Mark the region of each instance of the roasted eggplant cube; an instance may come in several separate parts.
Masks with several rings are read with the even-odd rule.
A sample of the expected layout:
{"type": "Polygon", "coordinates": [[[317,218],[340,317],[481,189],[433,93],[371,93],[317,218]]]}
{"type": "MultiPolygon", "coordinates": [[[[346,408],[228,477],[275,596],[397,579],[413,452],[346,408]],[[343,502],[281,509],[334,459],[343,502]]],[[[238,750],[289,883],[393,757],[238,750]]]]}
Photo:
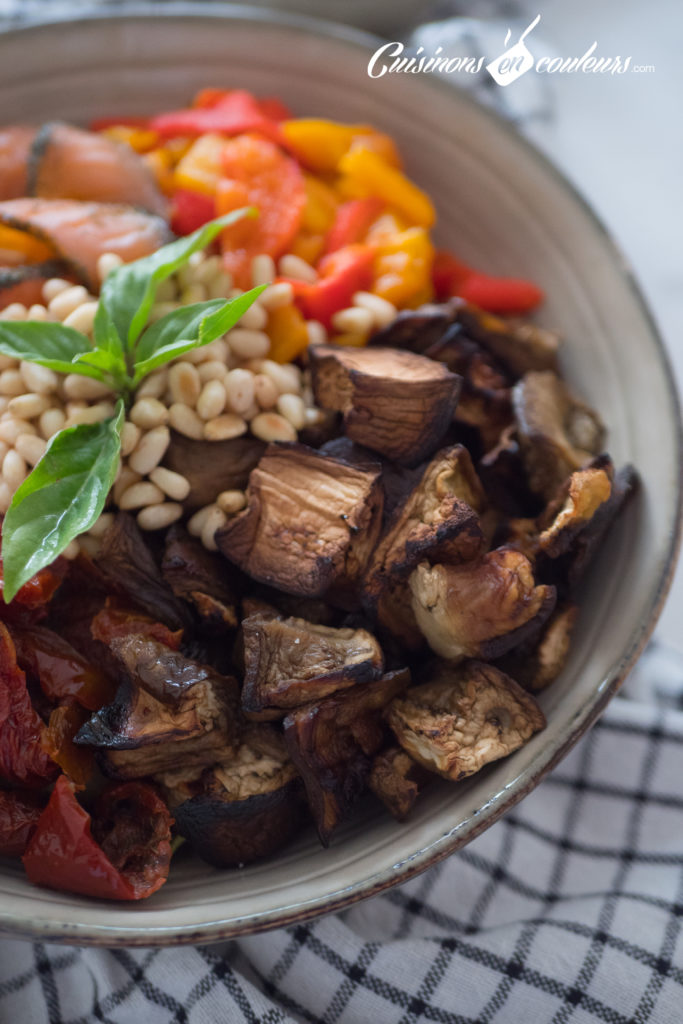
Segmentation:
{"type": "Polygon", "coordinates": [[[572,635],[578,615],[578,606],[571,604],[558,607],[541,631],[540,637],[513,650],[497,662],[497,667],[511,676],[526,689],[534,693],[539,692],[544,689],[560,675],[569,655],[572,635]]]}
{"type": "Polygon", "coordinates": [[[290,755],[303,779],[308,799],[322,844],[327,846],[336,827],[348,814],[355,801],[365,789],[374,754],[380,749],[384,741],[381,713],[391,699],[404,690],[411,679],[407,669],[385,675],[380,679],[354,688],[291,712],[284,720],[285,738],[290,755]]]}
{"type": "Polygon", "coordinates": [[[421,765],[411,758],[407,752],[399,747],[392,747],[376,755],[373,761],[368,781],[368,787],[384,804],[391,814],[399,821],[406,820],[420,793],[434,776],[421,765]]]}
{"type": "Polygon", "coordinates": [[[539,524],[539,549],[552,559],[567,553],[576,539],[602,511],[612,496],[612,484],[614,477],[614,468],[609,457],[605,456],[586,468],[572,474],[556,498],[541,517],[539,524]]]}
{"type": "Polygon", "coordinates": [[[210,552],[197,540],[189,535],[184,528],[176,524],[168,531],[161,569],[162,575],[176,596],[191,604],[198,615],[203,629],[212,632],[223,633],[226,629],[237,628],[238,620],[236,587],[231,584],[230,576],[235,574],[221,557],[210,552]]]}
{"type": "Polygon", "coordinates": [[[252,436],[240,437],[223,441],[205,441],[191,439],[171,430],[171,440],[163,461],[164,466],[184,476],[190,482],[190,490],[187,499],[182,503],[187,511],[194,511],[215,501],[217,494],[224,490],[242,489],[246,487],[251,472],[258,463],[266,447],[265,443],[252,436]]]}
{"type": "Polygon", "coordinates": [[[269,584],[290,594],[314,597],[323,595],[334,586],[345,587],[360,576],[376,543],[381,526],[382,498],[379,468],[360,468],[295,443],[272,444],[250,477],[247,508],[228,522],[215,536],[220,551],[257,581],[269,584]]]}
{"type": "Polygon", "coordinates": [[[439,363],[407,351],[377,347],[363,349],[320,345],[309,350],[313,386],[316,400],[321,407],[343,413],[345,434],[352,440],[397,462],[414,465],[428,457],[438,448],[451,422],[460,390],[461,379],[439,363]]]}
{"type": "Polygon", "coordinates": [[[595,411],[571,394],[561,379],[553,371],[528,372],[513,389],[513,405],[518,437],[530,487],[533,492],[550,502],[571,473],[583,467],[601,451],[605,432],[602,422],[595,411]]]}
{"type": "Polygon", "coordinates": [[[503,319],[473,305],[461,302],[458,306],[455,319],[467,335],[486,349],[513,374],[518,377],[530,371],[557,371],[559,343],[559,335],[554,331],[525,321],[503,319]]]}
{"type": "Polygon", "coordinates": [[[412,606],[419,626],[431,648],[443,658],[453,661],[474,657],[491,659],[500,656],[521,642],[551,615],[556,600],[555,587],[536,584],[529,560],[519,552],[509,548],[501,548],[490,552],[478,561],[457,566],[420,564],[411,576],[412,606]]]}
{"type": "Polygon", "coordinates": [[[173,790],[166,790],[178,832],[190,842],[194,850],[207,862],[218,868],[238,867],[269,856],[281,849],[296,833],[304,816],[305,803],[301,781],[288,756],[282,737],[268,726],[258,725],[248,729],[234,757],[205,770],[196,782],[182,787],[180,803],[173,800],[173,790]],[[192,795],[184,799],[190,789],[192,795]]]}
{"type": "Polygon", "coordinates": [[[375,637],[365,629],[333,628],[314,624],[298,618],[283,618],[257,615],[246,618],[242,623],[245,671],[241,705],[249,718],[282,718],[288,709],[318,700],[338,691],[379,677],[383,673],[384,663],[382,651],[375,637]]]}
{"type": "Polygon", "coordinates": [[[477,772],[484,765],[505,756],[523,745],[531,735],[545,726],[544,715],[532,697],[512,679],[492,665],[477,661],[471,661],[457,667],[443,666],[432,681],[410,689],[405,695],[394,699],[387,710],[387,719],[400,744],[414,760],[426,768],[454,781],[460,780],[477,772]]]}

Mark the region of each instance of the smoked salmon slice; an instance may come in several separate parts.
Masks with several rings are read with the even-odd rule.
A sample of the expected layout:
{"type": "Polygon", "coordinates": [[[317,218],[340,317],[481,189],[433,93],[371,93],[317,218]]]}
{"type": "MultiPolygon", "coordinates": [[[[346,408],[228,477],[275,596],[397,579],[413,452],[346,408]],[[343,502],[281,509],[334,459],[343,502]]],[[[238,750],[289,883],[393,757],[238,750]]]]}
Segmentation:
{"type": "Polygon", "coordinates": [[[19,125],[0,128],[0,199],[10,199],[26,196],[28,189],[28,169],[31,149],[38,130],[34,127],[19,125]]]}
{"type": "Polygon", "coordinates": [[[163,218],[128,206],[116,204],[80,201],[68,199],[19,198],[0,202],[0,224],[28,234],[49,244],[55,257],[65,261],[76,276],[94,292],[98,292],[97,260],[104,252],[115,252],[127,263],[150,254],[171,240],[173,236],[163,218]]]}
{"type": "Polygon", "coordinates": [[[42,288],[48,279],[56,277],[68,277],[69,273],[67,266],[62,262],[54,260],[26,266],[7,268],[0,267],[0,310],[13,303],[21,303],[27,307],[43,303],[42,288]]]}

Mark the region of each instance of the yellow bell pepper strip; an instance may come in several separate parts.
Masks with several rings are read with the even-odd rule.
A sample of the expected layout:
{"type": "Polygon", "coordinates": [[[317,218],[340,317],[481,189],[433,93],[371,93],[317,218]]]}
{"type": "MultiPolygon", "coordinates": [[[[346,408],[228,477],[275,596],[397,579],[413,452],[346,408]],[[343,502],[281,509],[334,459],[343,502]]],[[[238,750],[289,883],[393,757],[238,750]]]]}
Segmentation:
{"type": "Polygon", "coordinates": [[[427,231],[420,227],[413,227],[392,236],[388,236],[376,243],[375,276],[371,291],[390,301],[399,308],[414,305],[419,297],[424,301],[429,301],[433,294],[431,275],[434,253],[434,249],[427,231]]]}
{"type": "Polygon", "coordinates": [[[208,133],[197,138],[175,166],[174,181],[176,188],[202,193],[207,196],[215,195],[218,182],[223,174],[222,156],[227,140],[217,133],[208,133]]]}
{"type": "Polygon", "coordinates": [[[122,125],[115,125],[102,129],[101,133],[112,140],[125,143],[135,151],[142,154],[148,152],[157,146],[160,140],[157,133],[143,127],[138,127],[122,125]]]}
{"type": "Polygon", "coordinates": [[[271,311],[268,322],[267,332],[271,340],[271,346],[269,358],[279,363],[286,363],[290,362],[302,353],[308,345],[308,334],[305,320],[299,309],[292,305],[288,305],[271,311]]]}
{"type": "Polygon", "coordinates": [[[323,258],[318,265],[319,279],[314,283],[291,280],[295,301],[307,319],[319,320],[328,330],[331,326],[331,319],[334,313],[350,306],[354,292],[368,289],[372,281],[374,250],[370,246],[359,244],[347,246],[323,258]]]}
{"type": "Polygon", "coordinates": [[[309,169],[318,172],[331,172],[335,171],[341,159],[351,147],[355,136],[364,132],[373,132],[369,126],[346,124],[322,119],[305,118],[284,121],[280,126],[285,143],[294,156],[309,169]]]}
{"type": "Polygon", "coordinates": [[[434,224],[436,216],[434,207],[429,197],[412,182],[400,171],[390,166],[382,157],[366,148],[356,148],[345,154],[339,162],[339,171],[363,190],[366,196],[374,196],[383,199],[407,218],[411,224],[429,229],[434,224]]]}
{"type": "Polygon", "coordinates": [[[339,200],[332,189],[320,179],[310,174],[305,174],[304,178],[306,194],[306,202],[302,216],[302,229],[310,233],[323,234],[328,231],[334,221],[339,204],[339,200]]]}

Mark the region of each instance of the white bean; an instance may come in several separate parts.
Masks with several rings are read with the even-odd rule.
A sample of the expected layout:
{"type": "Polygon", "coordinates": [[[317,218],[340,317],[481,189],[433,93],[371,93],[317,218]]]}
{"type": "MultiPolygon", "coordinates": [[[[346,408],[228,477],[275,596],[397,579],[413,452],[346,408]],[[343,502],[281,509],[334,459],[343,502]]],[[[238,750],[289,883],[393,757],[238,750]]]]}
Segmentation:
{"type": "Polygon", "coordinates": [[[188,438],[200,440],[204,437],[204,424],[193,408],[184,403],[176,402],[169,407],[169,422],[171,427],[188,438]]]}
{"type": "MultiPolygon", "coordinates": [[[[95,317],[99,303],[95,300],[83,302],[68,315],[63,320],[64,325],[72,328],[84,334],[90,334],[93,329],[95,317]]],[[[54,302],[59,302],[62,296],[59,296],[54,302]]]]}
{"type": "Polygon", "coordinates": [[[76,400],[95,399],[110,394],[110,389],[106,385],[99,381],[79,374],[69,374],[64,378],[63,383],[64,394],[66,398],[76,400]]]}
{"type": "Polygon", "coordinates": [[[277,413],[263,412],[253,418],[250,423],[251,432],[258,438],[267,442],[284,441],[294,441],[297,437],[297,432],[289,421],[277,413]]]}
{"type": "Polygon", "coordinates": [[[231,350],[240,358],[247,359],[264,357],[270,351],[270,339],[266,333],[261,331],[249,330],[242,328],[234,328],[227,336],[231,350]]]}
{"type": "Polygon", "coordinates": [[[239,321],[239,325],[244,328],[261,330],[266,327],[268,320],[268,316],[265,309],[257,300],[242,316],[239,321]]]}
{"type": "Polygon", "coordinates": [[[68,427],[81,424],[92,424],[100,422],[114,415],[114,405],[110,402],[100,402],[81,409],[76,409],[67,415],[65,426],[68,427]]]}
{"type": "Polygon", "coordinates": [[[227,342],[223,338],[219,338],[198,350],[202,353],[204,361],[216,360],[225,362],[229,354],[229,347],[227,342]]]}
{"type": "Polygon", "coordinates": [[[91,298],[86,288],[81,285],[76,285],[60,291],[48,304],[48,311],[59,320],[63,320],[67,317],[80,306],[91,298]]]}
{"type": "Polygon", "coordinates": [[[202,384],[206,383],[210,380],[216,380],[223,381],[228,371],[225,363],[218,360],[210,360],[198,365],[197,370],[199,378],[202,384]]]}
{"type": "Polygon", "coordinates": [[[247,422],[241,417],[230,413],[226,413],[206,422],[203,429],[203,438],[211,441],[228,440],[243,435],[247,430],[247,422]]]}
{"type": "Polygon", "coordinates": [[[7,369],[0,372],[0,394],[9,395],[19,395],[24,393],[26,385],[20,372],[18,369],[7,369]]]}
{"type": "Polygon", "coordinates": [[[25,321],[27,318],[28,311],[26,306],[21,303],[11,303],[0,312],[0,319],[12,321],[25,321]]]}
{"type": "Polygon", "coordinates": [[[80,553],[80,545],[78,540],[73,538],[62,552],[62,555],[68,560],[74,560],[80,553]]]}
{"type": "Polygon", "coordinates": [[[206,421],[213,419],[221,414],[225,408],[226,400],[226,390],[223,384],[217,380],[210,380],[204,386],[197,402],[197,411],[201,418],[206,421]]]}
{"type": "Polygon", "coordinates": [[[131,486],[142,479],[140,475],[132,470],[128,465],[121,465],[113,488],[113,494],[114,502],[118,505],[122,494],[131,486]]]}
{"type": "Polygon", "coordinates": [[[232,285],[232,277],[227,271],[222,271],[209,280],[207,287],[209,298],[223,298],[229,295],[232,285]]]}
{"type": "Polygon", "coordinates": [[[58,380],[57,376],[51,369],[25,361],[20,364],[20,371],[28,389],[35,394],[48,394],[57,390],[58,380]]]}
{"type": "Polygon", "coordinates": [[[166,528],[181,517],[183,513],[183,509],[182,505],[172,502],[167,502],[160,504],[152,505],[142,509],[137,516],[137,523],[142,530],[148,531],[152,531],[166,528]]]}
{"type": "Polygon", "coordinates": [[[66,420],[66,416],[62,409],[56,408],[51,408],[42,413],[39,420],[40,433],[45,440],[48,440],[63,428],[66,420]]]}
{"type": "Polygon", "coordinates": [[[213,505],[207,515],[201,534],[202,544],[208,549],[214,551],[218,549],[215,540],[215,532],[227,523],[227,517],[224,511],[217,505],[213,505]]]}
{"type": "Polygon", "coordinates": [[[273,258],[266,254],[262,254],[254,257],[251,264],[251,272],[252,282],[255,287],[264,284],[270,284],[277,275],[276,267],[273,258]]]}
{"type": "Polygon", "coordinates": [[[114,515],[111,513],[102,513],[87,533],[98,538],[104,535],[114,521],[114,515]]]}
{"type": "Polygon", "coordinates": [[[283,394],[277,400],[277,410],[297,431],[302,430],[305,425],[305,408],[303,400],[300,396],[292,394],[283,394]]]}
{"type": "Polygon", "coordinates": [[[122,456],[126,457],[134,451],[141,438],[141,429],[133,423],[128,420],[124,422],[121,432],[121,452],[122,456]]]}
{"type": "Polygon", "coordinates": [[[50,278],[44,284],[42,290],[43,299],[48,304],[60,294],[73,286],[73,283],[63,279],[57,278],[50,278]]]}
{"type": "Polygon", "coordinates": [[[157,466],[149,475],[152,482],[158,486],[166,495],[175,501],[180,502],[184,501],[188,496],[190,492],[190,482],[182,475],[161,466],[157,466]]]}
{"type": "Polygon", "coordinates": [[[317,274],[314,268],[299,256],[290,253],[281,257],[279,261],[279,272],[281,276],[290,278],[306,282],[313,283],[317,280],[317,274]]]}
{"type": "Polygon", "coordinates": [[[109,252],[102,253],[97,261],[97,275],[102,284],[110,272],[122,266],[123,262],[122,258],[117,253],[109,252]]]}
{"type": "Polygon", "coordinates": [[[279,393],[278,389],[272,379],[265,374],[256,374],[254,377],[254,393],[256,401],[262,410],[267,410],[273,408],[277,402],[279,393]]]}
{"type": "Polygon", "coordinates": [[[164,395],[168,386],[168,370],[164,367],[147,376],[136,390],[136,400],[147,397],[157,399],[161,399],[164,395]]]}
{"type": "Polygon", "coordinates": [[[33,321],[44,322],[48,320],[49,316],[47,308],[43,305],[38,303],[29,307],[27,315],[27,319],[33,321]]]}
{"type": "Polygon", "coordinates": [[[42,394],[29,394],[20,395],[12,398],[9,403],[8,408],[10,412],[20,418],[29,419],[35,418],[48,409],[51,403],[49,398],[42,394]]]}
{"type": "Polygon", "coordinates": [[[143,480],[128,487],[122,494],[118,502],[119,508],[123,510],[132,510],[141,508],[155,504],[161,504],[164,500],[164,495],[160,488],[149,481],[143,480]]]}
{"type": "Polygon", "coordinates": [[[331,316],[331,322],[336,331],[364,334],[370,331],[374,322],[373,314],[367,309],[357,306],[353,306],[340,310],[331,316]]]}
{"type": "Polygon", "coordinates": [[[228,515],[233,515],[245,508],[247,503],[246,495],[243,491],[237,490],[227,490],[220,493],[215,501],[221,509],[228,515]]]}
{"type": "Polygon", "coordinates": [[[19,435],[15,443],[15,449],[30,466],[35,466],[43,456],[45,452],[47,442],[43,439],[33,434],[25,433],[19,435]]]}
{"type": "Polygon", "coordinates": [[[13,492],[23,483],[28,471],[26,463],[23,457],[14,449],[10,449],[7,453],[3,461],[2,468],[2,474],[5,481],[13,492]]]}
{"type": "Polygon", "coordinates": [[[194,269],[194,280],[206,286],[210,285],[222,272],[222,262],[220,256],[216,255],[212,255],[204,258],[194,269]]]}
{"type": "Polygon", "coordinates": [[[228,372],[225,381],[228,405],[233,412],[242,414],[254,403],[254,375],[245,369],[237,368],[228,372]]]}
{"type": "Polygon", "coordinates": [[[290,282],[275,282],[267,287],[265,291],[260,295],[258,300],[259,304],[269,312],[276,309],[289,305],[293,302],[293,288],[290,282]]]}
{"type": "Polygon", "coordinates": [[[191,363],[183,360],[174,364],[169,370],[168,385],[172,401],[182,403],[189,406],[195,405],[201,391],[201,380],[197,368],[191,363]]]}
{"type": "Polygon", "coordinates": [[[182,306],[203,302],[207,300],[208,296],[207,290],[204,285],[195,282],[183,288],[180,297],[180,301],[182,306]]]}
{"type": "Polygon", "coordinates": [[[6,481],[3,478],[0,482],[0,513],[4,514],[8,509],[12,499],[13,493],[10,487],[6,481]]]}
{"type": "Polygon", "coordinates": [[[0,422],[0,440],[13,447],[18,437],[22,434],[35,434],[36,431],[32,424],[19,418],[9,415],[5,419],[3,414],[3,418],[0,422]]]}
{"type": "Polygon", "coordinates": [[[176,301],[165,301],[161,302],[156,302],[151,309],[149,317],[149,322],[154,323],[170,313],[175,311],[180,308],[180,304],[176,301]]]}
{"type": "Polygon", "coordinates": [[[165,405],[156,398],[148,397],[144,397],[135,402],[130,411],[129,416],[131,421],[137,426],[144,430],[149,430],[161,426],[168,421],[168,410],[165,405]]]}
{"type": "Polygon", "coordinates": [[[9,369],[17,369],[19,364],[17,360],[13,357],[0,354],[0,372],[9,369]]]}
{"type": "Polygon", "coordinates": [[[305,322],[309,346],[313,346],[325,344],[328,338],[327,331],[323,324],[316,320],[309,320],[305,322]]]}
{"type": "Polygon", "coordinates": [[[143,436],[133,453],[129,456],[128,464],[132,470],[143,475],[150,473],[161,461],[164,456],[170,442],[170,432],[167,426],[162,425],[154,428],[143,436]]]}
{"type": "Polygon", "coordinates": [[[354,294],[352,300],[354,305],[368,310],[373,316],[374,325],[378,327],[385,327],[395,319],[397,315],[397,308],[389,301],[382,297],[366,291],[359,291],[354,294]]]}
{"type": "Polygon", "coordinates": [[[203,507],[193,514],[193,516],[188,520],[187,527],[189,533],[193,536],[200,537],[209,513],[215,506],[213,503],[203,507]]]}
{"type": "Polygon", "coordinates": [[[293,364],[279,364],[271,360],[263,360],[260,371],[271,379],[278,389],[279,393],[300,393],[302,384],[301,370],[293,364]]]}

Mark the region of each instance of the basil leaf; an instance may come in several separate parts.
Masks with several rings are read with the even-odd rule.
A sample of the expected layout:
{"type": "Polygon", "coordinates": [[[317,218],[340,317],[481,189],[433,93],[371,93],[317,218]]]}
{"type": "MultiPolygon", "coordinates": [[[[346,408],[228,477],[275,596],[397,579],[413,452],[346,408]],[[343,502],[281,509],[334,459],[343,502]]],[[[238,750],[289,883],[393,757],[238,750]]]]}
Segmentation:
{"type": "Polygon", "coordinates": [[[98,302],[94,323],[93,332],[95,347],[120,357],[122,364],[125,368],[124,346],[107,308],[102,302],[98,302]]]}
{"type": "Polygon", "coordinates": [[[91,527],[101,513],[118,469],[121,445],[120,434],[124,419],[124,403],[119,400],[115,416],[96,424],[82,424],[61,431],[52,438],[44,455],[16,492],[5,516],[2,531],[3,595],[8,603],[29,579],[41,569],[52,563],[74,538],[91,527]]]}
{"type": "Polygon", "coordinates": [[[142,336],[135,350],[134,383],[136,384],[151,371],[190,350],[211,343],[235,325],[267,286],[261,285],[231,300],[218,299],[186,306],[167,315],[148,328],[142,336]]]}
{"type": "Polygon", "coordinates": [[[99,370],[91,366],[80,366],[73,362],[83,355],[91,355],[94,350],[88,338],[83,334],[60,323],[29,321],[0,321],[0,353],[22,360],[38,364],[62,373],[78,373],[101,380],[103,376],[99,370]]]}
{"type": "Polygon", "coordinates": [[[148,256],[113,270],[106,278],[101,289],[100,302],[107,310],[118,334],[127,349],[132,349],[145,326],[154,301],[157,286],[182,267],[193,253],[204,248],[226,227],[245,217],[258,216],[255,209],[245,207],[209,222],[191,235],[178,239],[148,256]]]}

